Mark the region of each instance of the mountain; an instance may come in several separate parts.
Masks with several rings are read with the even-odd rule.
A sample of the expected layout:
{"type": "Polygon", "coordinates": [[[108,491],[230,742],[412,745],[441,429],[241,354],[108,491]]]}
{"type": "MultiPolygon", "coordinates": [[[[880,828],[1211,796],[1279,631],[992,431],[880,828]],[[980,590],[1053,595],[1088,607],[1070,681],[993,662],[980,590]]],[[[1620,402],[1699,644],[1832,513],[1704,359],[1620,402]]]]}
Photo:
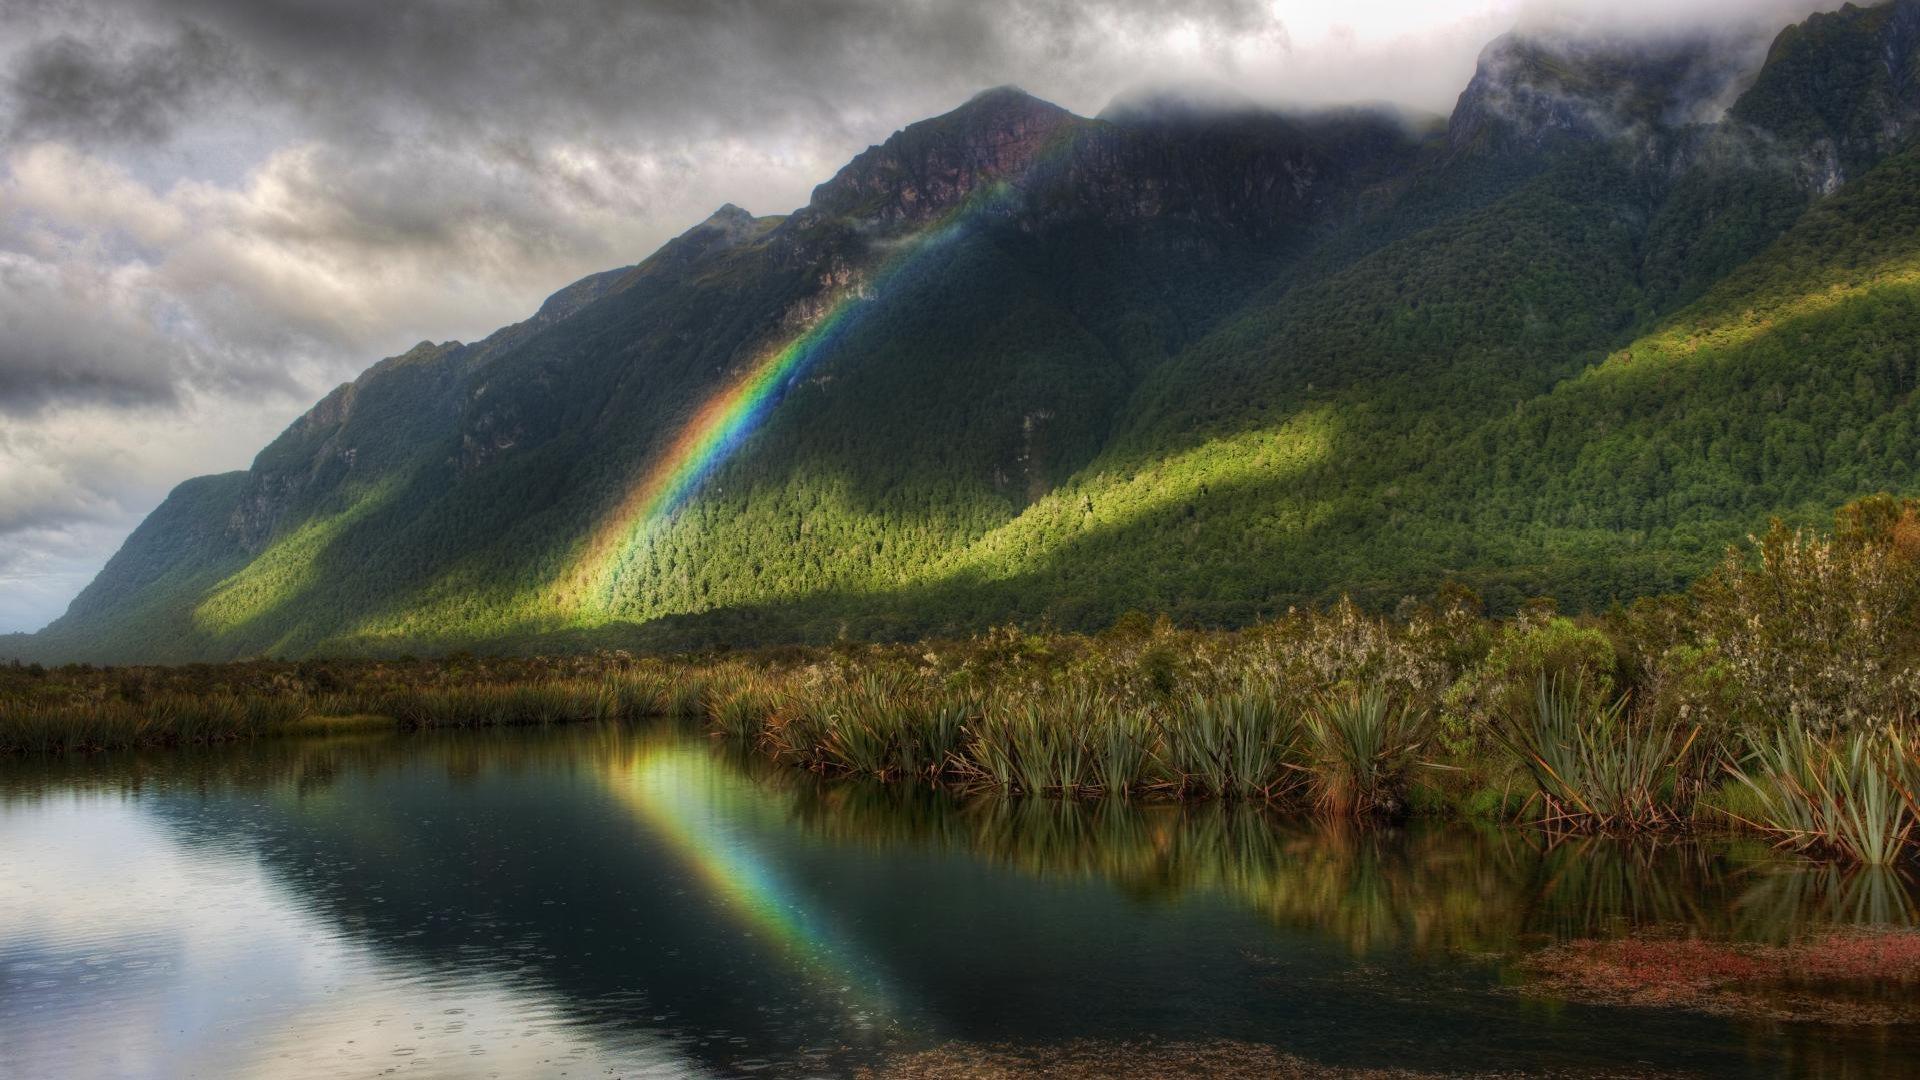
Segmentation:
{"type": "Polygon", "coordinates": [[[760,218],[728,205],[637,265],[584,279],[481,343],[423,343],[332,392],[240,472],[188,481],[145,521],[60,620],[10,649],[41,659],[184,660],[256,655],[690,646],[963,632],[1006,620],[1092,628],[1133,607],[1224,625],[1347,593],[1382,608],[1457,581],[1504,609],[1541,593],[1582,608],[1683,585],[1771,515],[1811,523],[1857,494],[1917,487],[1920,300],[1919,0],[1815,16],[1769,40],[1722,34],[1653,41],[1513,33],[1489,45],[1451,117],[1429,121],[1376,109],[1268,112],[1224,96],[1130,99],[1087,119],[1010,88],[992,90],[861,153],[791,215],[760,218]]]}

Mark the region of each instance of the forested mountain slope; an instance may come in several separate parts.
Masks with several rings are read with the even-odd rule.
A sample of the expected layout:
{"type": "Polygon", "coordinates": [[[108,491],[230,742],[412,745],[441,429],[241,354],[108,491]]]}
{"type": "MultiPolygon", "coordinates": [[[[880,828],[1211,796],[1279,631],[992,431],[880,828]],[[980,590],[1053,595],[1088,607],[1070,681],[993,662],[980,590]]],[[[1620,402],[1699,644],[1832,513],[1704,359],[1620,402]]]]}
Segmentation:
{"type": "Polygon", "coordinates": [[[699,644],[959,632],[1010,619],[1094,626],[1131,607],[1224,624],[1346,592],[1379,606],[1459,580],[1502,607],[1542,592],[1583,607],[1682,584],[1771,514],[1816,520],[1859,493],[1915,488],[1914,342],[1920,339],[1920,157],[1908,147],[1919,110],[1920,2],[1815,17],[1758,49],[1741,40],[1577,41],[1509,36],[1489,46],[1451,119],[1426,125],[1361,109],[1302,115],[1136,103],[1084,119],[1010,89],[992,91],[861,154],[791,216],[757,218],[729,205],[635,267],[594,276],[558,294],[534,317],[474,345],[425,343],[332,393],[241,472],[182,484],[56,623],[15,650],[44,658],[181,660],[254,654],[699,644]]]}

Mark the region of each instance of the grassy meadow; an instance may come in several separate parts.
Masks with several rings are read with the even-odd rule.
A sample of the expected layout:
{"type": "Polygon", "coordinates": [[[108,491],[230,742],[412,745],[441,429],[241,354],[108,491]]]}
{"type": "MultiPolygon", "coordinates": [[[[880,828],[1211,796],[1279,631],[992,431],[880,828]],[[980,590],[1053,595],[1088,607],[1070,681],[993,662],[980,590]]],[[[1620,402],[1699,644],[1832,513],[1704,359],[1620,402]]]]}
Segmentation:
{"type": "Polygon", "coordinates": [[[1775,527],[1687,591],[1594,615],[1568,617],[1542,599],[1509,619],[1489,619],[1465,588],[1375,614],[1346,601],[1232,631],[1187,629],[1136,613],[1093,635],[1004,628],[964,640],[806,647],[665,657],[607,653],[573,656],[250,662],[172,667],[0,666],[0,752],[44,754],[218,742],[365,725],[418,729],[681,718],[799,769],[886,783],[944,784],[1017,796],[1248,801],[1334,818],[1393,818],[1417,813],[1511,819],[1562,832],[1749,829],[1807,854],[1875,865],[1913,858],[1920,835],[1920,504],[1881,496],[1847,506],[1824,535],[1775,527]]]}

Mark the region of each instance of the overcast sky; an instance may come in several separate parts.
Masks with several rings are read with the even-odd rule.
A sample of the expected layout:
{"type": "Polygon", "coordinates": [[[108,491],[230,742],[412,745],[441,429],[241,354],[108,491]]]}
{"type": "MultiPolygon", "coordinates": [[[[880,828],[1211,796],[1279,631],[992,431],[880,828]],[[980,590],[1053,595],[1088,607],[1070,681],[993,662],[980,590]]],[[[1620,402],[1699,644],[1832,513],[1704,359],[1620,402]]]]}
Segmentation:
{"type": "Polygon", "coordinates": [[[1620,30],[1759,16],[1782,23],[1824,4],[1809,0],[1414,0],[590,0],[573,4],[490,0],[0,0],[0,631],[36,628],[53,618],[173,485],[192,475],[245,467],[260,448],[327,388],[420,340],[473,339],[530,313],[547,293],[589,272],[634,262],[726,201],[760,213],[788,212],[850,156],[910,121],[949,109],[983,87],[1011,82],[1081,113],[1094,113],[1149,71],[1157,81],[1217,83],[1266,103],[1393,101],[1445,114],[1470,75],[1479,48],[1520,20],[1573,20],[1620,30]]]}

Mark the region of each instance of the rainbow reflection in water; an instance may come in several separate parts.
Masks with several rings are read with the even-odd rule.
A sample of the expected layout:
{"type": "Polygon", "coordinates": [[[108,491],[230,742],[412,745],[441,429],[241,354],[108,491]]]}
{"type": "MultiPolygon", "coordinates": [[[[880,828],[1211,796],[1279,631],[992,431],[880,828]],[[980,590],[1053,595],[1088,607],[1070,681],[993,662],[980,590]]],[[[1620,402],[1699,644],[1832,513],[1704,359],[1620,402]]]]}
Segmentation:
{"type": "Polygon", "coordinates": [[[819,908],[789,881],[753,841],[751,819],[767,794],[750,780],[721,771],[705,752],[683,746],[650,748],[603,774],[614,794],[675,851],[706,888],[739,923],[807,977],[835,996],[855,1021],[877,1025],[896,1013],[892,996],[874,962],[863,960],[819,908]]]}

